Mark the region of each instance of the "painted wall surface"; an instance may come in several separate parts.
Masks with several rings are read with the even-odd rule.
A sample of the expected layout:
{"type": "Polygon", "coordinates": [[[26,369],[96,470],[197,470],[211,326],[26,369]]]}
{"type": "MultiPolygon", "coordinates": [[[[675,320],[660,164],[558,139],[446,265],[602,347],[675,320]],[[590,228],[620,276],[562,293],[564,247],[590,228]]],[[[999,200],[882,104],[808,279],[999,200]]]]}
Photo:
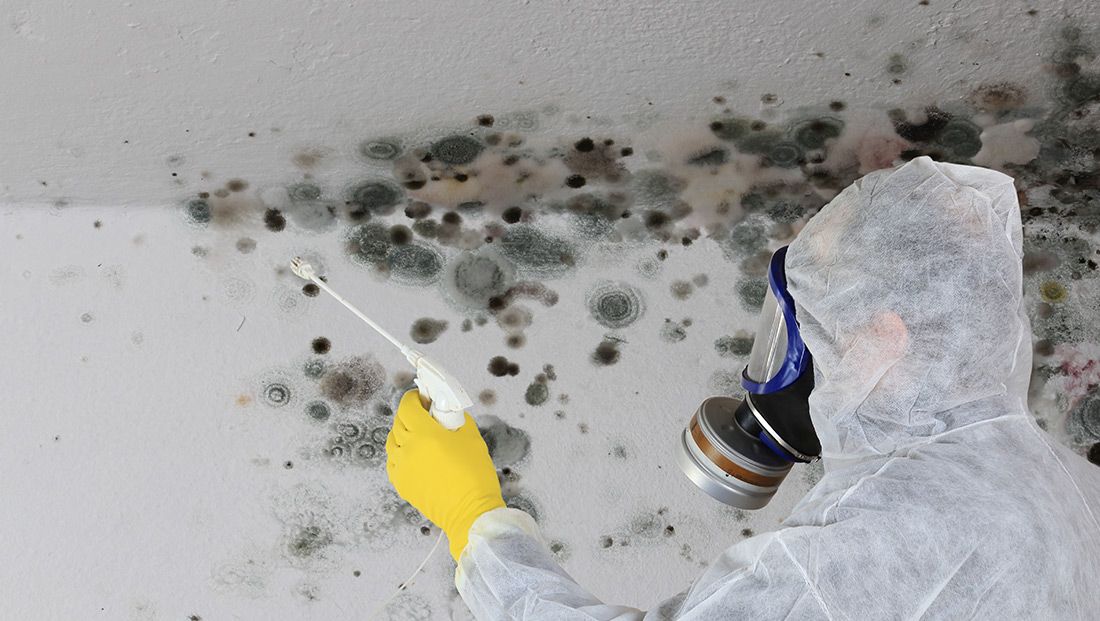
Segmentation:
{"type": "MultiPolygon", "coordinates": [[[[1017,178],[1025,229],[1025,293],[1035,335],[1032,410],[1049,434],[1100,463],[1100,163],[1100,24],[1090,3],[799,2],[435,3],[119,3],[101,6],[51,1],[0,5],[0,141],[0,527],[8,539],[0,579],[4,618],[207,619],[366,617],[425,555],[439,533],[392,493],[385,476],[382,449],[396,399],[412,379],[401,356],[332,300],[303,285],[287,268],[295,254],[311,260],[338,290],[395,333],[417,343],[463,380],[499,471],[508,504],[532,512],[565,569],[604,599],[644,607],[682,590],[723,547],[772,529],[821,475],[820,466],[797,466],[769,508],[752,513],[725,508],[694,489],[673,463],[679,435],[695,407],[709,394],[737,394],[762,296],[764,262],[837,192],[862,174],[920,155],[1002,169],[1017,178]]],[[[452,585],[453,562],[441,553],[382,619],[469,619],[452,585]]]]}

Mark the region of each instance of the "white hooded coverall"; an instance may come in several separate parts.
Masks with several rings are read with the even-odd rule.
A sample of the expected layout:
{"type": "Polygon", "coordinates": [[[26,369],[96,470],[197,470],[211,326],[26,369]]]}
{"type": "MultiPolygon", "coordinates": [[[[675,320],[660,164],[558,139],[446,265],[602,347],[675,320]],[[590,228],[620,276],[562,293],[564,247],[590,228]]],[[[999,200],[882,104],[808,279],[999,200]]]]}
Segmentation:
{"type": "Polygon", "coordinates": [[[933,162],[924,156],[893,170],[873,172],[846,189],[817,214],[789,247],[785,270],[804,340],[814,358],[815,388],[810,398],[811,418],[823,448],[824,477],[797,505],[780,530],[747,539],[727,549],[688,589],[647,612],[598,601],[557,565],[529,515],[507,508],[483,514],[473,525],[456,576],[457,588],[477,619],[577,620],[968,619],[1100,619],[1100,469],[1063,447],[1037,427],[1025,403],[1031,368],[1031,330],[1022,304],[1021,219],[1012,179],[991,170],[933,162]]]}

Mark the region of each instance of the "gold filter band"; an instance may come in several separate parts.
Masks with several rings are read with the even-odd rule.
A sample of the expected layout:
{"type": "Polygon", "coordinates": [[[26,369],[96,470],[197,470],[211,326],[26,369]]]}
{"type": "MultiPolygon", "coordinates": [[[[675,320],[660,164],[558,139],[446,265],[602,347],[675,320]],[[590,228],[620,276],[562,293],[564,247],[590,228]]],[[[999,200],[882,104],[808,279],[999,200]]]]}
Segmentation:
{"type": "Polygon", "coordinates": [[[752,485],[760,487],[772,487],[777,486],[785,479],[785,474],[778,477],[770,477],[752,472],[738,465],[727,458],[713,446],[699,427],[696,414],[692,419],[690,425],[690,431],[693,438],[700,449],[717,467],[727,474],[752,485]]]}

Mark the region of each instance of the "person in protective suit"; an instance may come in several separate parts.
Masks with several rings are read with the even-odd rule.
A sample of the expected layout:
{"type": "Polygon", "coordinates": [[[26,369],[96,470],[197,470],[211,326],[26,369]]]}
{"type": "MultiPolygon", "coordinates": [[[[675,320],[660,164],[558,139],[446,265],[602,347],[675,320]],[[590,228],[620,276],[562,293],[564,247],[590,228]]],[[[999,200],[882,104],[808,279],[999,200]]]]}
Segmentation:
{"type": "Polygon", "coordinates": [[[825,473],[776,531],[746,539],[726,550],[686,591],[647,611],[600,602],[557,565],[529,515],[504,506],[496,473],[473,420],[452,433],[431,419],[412,391],[402,400],[387,446],[389,476],[398,493],[447,533],[457,566],[456,587],[477,619],[645,620],[806,619],[1100,619],[1100,471],[1039,430],[1025,403],[1031,367],[1031,332],[1022,301],[1022,238],[1019,206],[1011,177],[987,169],[939,163],[922,156],[896,169],[870,173],[843,191],[814,217],[787,250],[786,274],[803,338],[814,359],[815,387],[809,399],[811,421],[821,442],[825,473]]]}

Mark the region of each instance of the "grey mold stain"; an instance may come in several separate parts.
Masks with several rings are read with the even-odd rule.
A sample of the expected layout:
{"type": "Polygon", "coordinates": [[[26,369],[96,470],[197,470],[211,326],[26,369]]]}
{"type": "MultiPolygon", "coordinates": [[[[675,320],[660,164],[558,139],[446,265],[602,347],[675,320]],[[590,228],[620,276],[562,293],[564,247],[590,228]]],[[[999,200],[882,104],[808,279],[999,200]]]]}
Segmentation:
{"type": "Polygon", "coordinates": [[[525,393],[525,399],[528,404],[534,406],[541,405],[547,401],[549,397],[549,388],[543,383],[536,382],[529,385],[525,393]]]}
{"type": "Polygon", "coordinates": [[[674,343],[682,341],[687,337],[686,327],[683,322],[674,322],[667,317],[661,329],[661,337],[664,342],[674,343]]]}
{"type": "Polygon", "coordinates": [[[587,295],[587,306],[592,317],[603,326],[614,329],[624,328],[630,326],[642,316],[645,310],[642,292],[627,283],[606,281],[594,287],[587,295]]]}
{"type": "Polygon", "coordinates": [[[727,336],[719,337],[714,343],[714,347],[717,353],[723,357],[744,357],[749,355],[754,341],[753,337],[749,336],[727,336]]]}
{"type": "Polygon", "coordinates": [[[752,312],[759,311],[762,306],[769,285],[762,279],[743,280],[737,284],[737,294],[742,307],[746,310],[752,312]]]}
{"type": "Polygon", "coordinates": [[[491,251],[463,252],[448,265],[444,279],[445,288],[459,303],[471,308],[480,309],[488,308],[491,299],[504,295],[515,284],[515,269],[511,262],[491,251]]]}
{"type": "Polygon", "coordinates": [[[403,593],[385,606],[386,621],[429,621],[433,618],[433,609],[427,600],[421,596],[409,593],[403,593]]]}
{"type": "Polygon", "coordinates": [[[273,408],[280,408],[290,403],[292,394],[291,389],[287,384],[280,382],[272,382],[265,385],[262,390],[262,394],[264,403],[273,408]]]}
{"type": "Polygon", "coordinates": [[[364,404],[382,388],[386,375],[385,370],[380,363],[367,356],[358,356],[327,368],[319,383],[319,389],[326,399],[342,407],[350,407],[364,404]]]}
{"type": "Polygon", "coordinates": [[[1071,435],[1078,443],[1089,443],[1100,441],[1100,388],[1093,387],[1079,402],[1076,408],[1070,413],[1067,426],[1071,435]]]}
{"type": "Polygon", "coordinates": [[[571,243],[564,239],[547,234],[529,225],[516,225],[507,229],[500,241],[500,252],[521,268],[545,278],[560,276],[575,266],[576,258],[576,251],[571,243]]]}
{"type": "Polygon", "coordinates": [[[510,425],[497,417],[489,415],[481,417],[479,424],[480,433],[485,441],[494,464],[499,469],[514,466],[526,457],[530,448],[530,438],[526,432],[510,425]]]}
{"type": "Polygon", "coordinates": [[[322,377],[326,369],[326,364],[324,360],[319,358],[311,358],[302,365],[303,373],[307,378],[314,379],[318,379],[322,377]]]}
{"type": "Polygon", "coordinates": [[[444,264],[444,259],[438,251],[426,244],[414,243],[394,247],[386,259],[391,276],[402,283],[420,285],[429,285],[439,280],[444,264]]]}
{"type": "Polygon", "coordinates": [[[681,280],[675,280],[670,285],[670,292],[677,300],[685,300],[690,297],[694,290],[692,283],[681,280]]]}
{"type": "Polygon", "coordinates": [[[416,343],[425,344],[434,342],[439,336],[448,327],[448,322],[444,320],[439,320],[428,318],[421,318],[414,321],[410,330],[410,336],[416,343]]]}
{"type": "Polygon", "coordinates": [[[359,151],[361,155],[369,160],[382,161],[387,161],[394,160],[402,154],[402,146],[399,140],[388,139],[367,140],[360,144],[359,151]]]}
{"type": "Polygon", "coordinates": [[[328,405],[322,401],[313,401],[305,405],[304,411],[307,417],[316,421],[325,421],[330,417],[331,411],[328,405]]]}
{"type": "Polygon", "coordinates": [[[404,198],[404,193],[400,187],[386,179],[379,178],[361,182],[349,189],[347,200],[351,207],[363,210],[371,215],[387,215],[393,213],[394,209],[404,198]]]}

